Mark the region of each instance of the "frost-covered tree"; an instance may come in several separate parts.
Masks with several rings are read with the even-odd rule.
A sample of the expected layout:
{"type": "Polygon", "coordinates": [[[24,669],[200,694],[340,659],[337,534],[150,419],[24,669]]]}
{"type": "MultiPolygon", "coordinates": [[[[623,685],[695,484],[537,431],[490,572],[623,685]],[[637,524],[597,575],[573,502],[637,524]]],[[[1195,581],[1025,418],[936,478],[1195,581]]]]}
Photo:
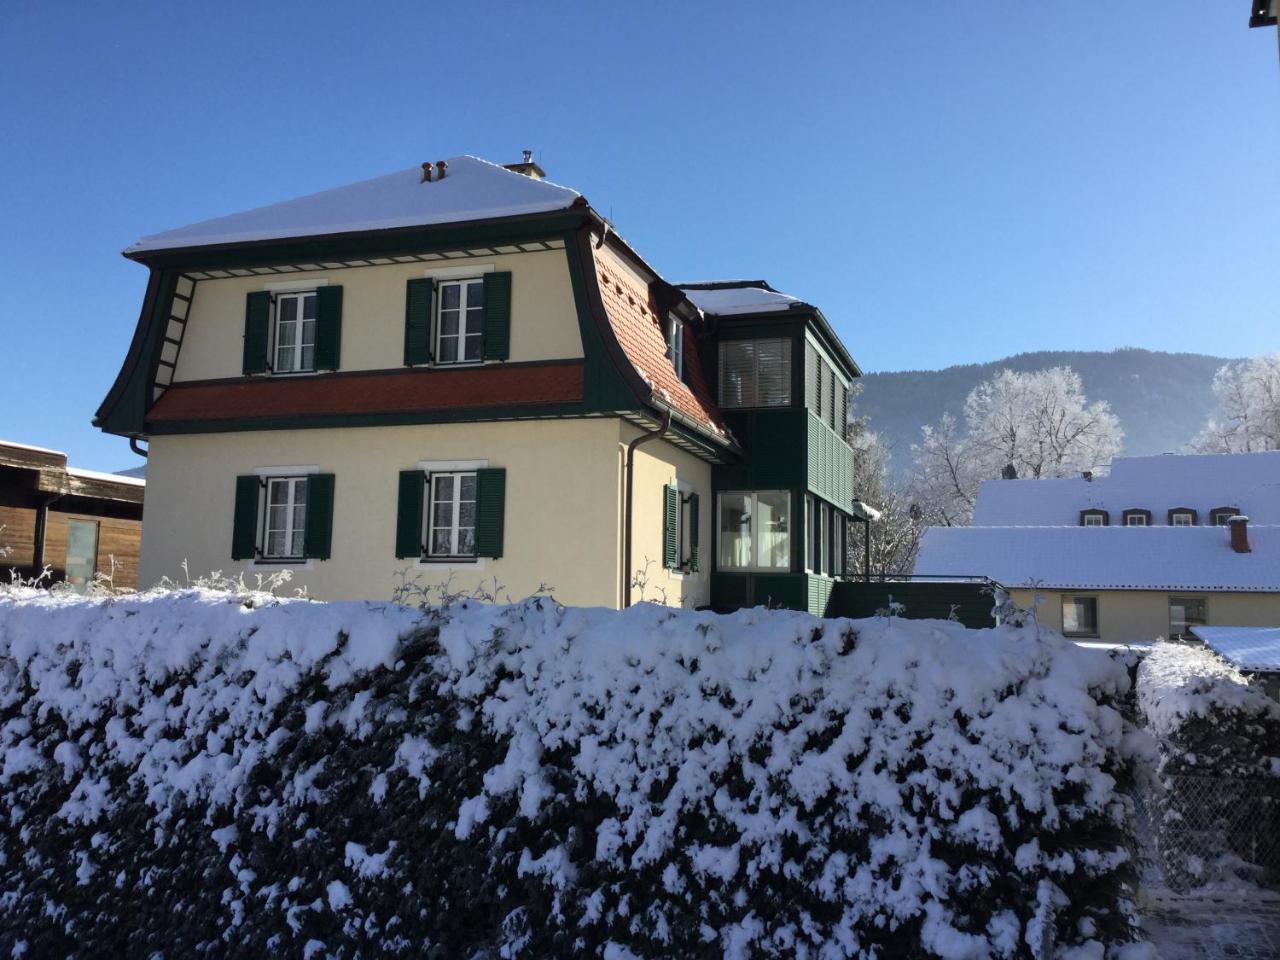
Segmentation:
{"type": "Polygon", "coordinates": [[[912,446],[916,469],[911,488],[926,522],[935,525],[964,525],[970,521],[979,483],[1011,469],[1020,477],[1038,479],[1068,476],[1081,471],[1102,469],[1121,451],[1123,432],[1106,402],[1088,402],[1078,375],[1067,366],[1025,373],[1005,370],[971,390],[964,405],[964,427],[948,412],[936,424],[923,427],[920,443],[912,446]]]}
{"type": "MultiPolygon", "coordinates": [[[[870,569],[873,576],[893,575],[910,572],[913,566],[922,530],[919,512],[912,510],[912,498],[890,471],[891,451],[880,435],[868,428],[862,419],[858,429],[851,430],[850,442],[854,452],[854,474],[858,498],[880,512],[880,518],[872,523],[870,533],[870,569]]],[[[851,576],[861,575],[866,568],[866,532],[860,522],[849,523],[848,572],[851,576]]]]}
{"type": "Polygon", "coordinates": [[[1202,431],[1190,444],[1192,451],[1202,453],[1238,453],[1280,450],[1280,352],[1220,367],[1215,376],[1213,388],[1217,401],[1217,409],[1202,431]]]}

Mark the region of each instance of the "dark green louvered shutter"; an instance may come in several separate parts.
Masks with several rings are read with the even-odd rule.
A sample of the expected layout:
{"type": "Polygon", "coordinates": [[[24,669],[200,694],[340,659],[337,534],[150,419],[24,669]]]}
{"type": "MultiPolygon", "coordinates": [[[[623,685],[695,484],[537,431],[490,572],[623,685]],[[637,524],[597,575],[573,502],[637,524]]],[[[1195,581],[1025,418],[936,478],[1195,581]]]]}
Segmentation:
{"type": "Polygon", "coordinates": [[[396,534],[396,558],[420,558],[423,554],[423,516],[426,474],[421,470],[406,470],[399,473],[399,485],[396,534]]]}
{"type": "Polygon", "coordinates": [[[314,358],[314,366],[316,370],[337,370],[339,366],[340,354],[343,290],[342,286],[324,286],[316,289],[316,328],[314,358]]]}
{"type": "Polygon", "coordinates": [[[262,373],[267,370],[271,303],[271,294],[266,291],[254,291],[247,294],[243,344],[243,373],[247,375],[262,373]]]}
{"type": "Polygon", "coordinates": [[[697,493],[691,493],[688,498],[689,546],[689,570],[696,573],[699,569],[699,547],[700,543],[699,530],[699,499],[697,493]]]}
{"type": "Polygon", "coordinates": [[[679,565],[679,551],[680,545],[679,524],[680,498],[678,488],[666,484],[663,489],[664,500],[663,523],[663,547],[664,567],[675,570],[679,565]]]}
{"type": "Polygon", "coordinates": [[[307,477],[306,509],[303,553],[306,558],[326,560],[330,558],[331,552],[335,476],[331,474],[312,474],[307,477]]]}
{"type": "Polygon", "coordinates": [[[484,274],[485,310],[483,332],[483,356],[485,360],[507,360],[509,356],[512,285],[512,276],[509,271],[484,274]]]}
{"type": "Polygon", "coordinates": [[[248,475],[236,477],[234,513],[234,521],[231,556],[233,560],[250,560],[255,559],[259,496],[262,481],[258,476],[248,475]]]}
{"type": "Polygon", "coordinates": [[[409,365],[427,363],[431,361],[431,321],[433,281],[427,277],[407,280],[406,293],[406,307],[404,349],[404,364],[409,365]]]}
{"type": "Polygon", "coordinates": [[[497,558],[503,555],[505,497],[505,468],[486,468],[477,470],[476,556],[497,558]]]}

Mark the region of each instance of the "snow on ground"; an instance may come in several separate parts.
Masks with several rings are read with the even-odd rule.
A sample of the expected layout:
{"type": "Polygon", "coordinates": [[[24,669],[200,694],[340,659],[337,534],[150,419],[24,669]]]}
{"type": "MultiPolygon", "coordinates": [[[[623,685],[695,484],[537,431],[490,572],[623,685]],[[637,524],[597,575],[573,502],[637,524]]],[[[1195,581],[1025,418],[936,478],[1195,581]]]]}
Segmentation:
{"type": "Polygon", "coordinates": [[[1125,775],[1125,724],[1111,702],[1129,683],[1118,662],[1029,627],[973,631],[945,621],[825,621],[806,614],[758,609],[720,616],[643,604],[624,612],[565,608],[544,597],[505,607],[466,602],[424,612],[383,603],[311,603],[189,590],[94,601],[20,590],[0,595],[0,810],[0,916],[0,951],[24,943],[35,953],[215,949],[225,939],[262,952],[417,955],[436,945],[453,957],[500,948],[509,956],[581,955],[650,957],[713,951],[724,956],[830,957],[911,952],[950,958],[1020,955],[1054,938],[1094,952],[1130,935],[1132,874],[1117,780],[1125,775]]]}

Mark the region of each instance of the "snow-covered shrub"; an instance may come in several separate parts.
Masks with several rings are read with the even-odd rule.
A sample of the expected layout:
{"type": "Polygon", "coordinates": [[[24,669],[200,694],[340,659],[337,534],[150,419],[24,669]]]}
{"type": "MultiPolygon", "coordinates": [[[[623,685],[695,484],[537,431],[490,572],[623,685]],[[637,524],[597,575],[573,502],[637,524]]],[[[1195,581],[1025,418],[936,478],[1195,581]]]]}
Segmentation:
{"type": "Polygon", "coordinates": [[[1041,943],[1123,942],[1132,935],[1121,718],[1110,702],[1127,688],[1124,671],[1102,656],[1019,628],[972,631],[946,621],[825,621],[799,613],[753,610],[722,617],[643,604],[623,613],[562,608],[546,597],[501,607],[466,601],[424,612],[387,604],[315,603],[194,590],[102,600],[15,593],[0,599],[0,953],[23,943],[30,956],[246,955],[504,957],[661,957],[1030,956],[1041,943]]]}
{"type": "Polygon", "coordinates": [[[1157,798],[1154,825],[1167,880],[1175,887],[1186,888],[1232,876],[1266,879],[1253,868],[1280,868],[1280,847],[1274,827],[1280,819],[1280,704],[1207,648],[1164,641],[1155,645],[1138,666],[1136,689],[1138,705],[1157,746],[1157,798]]]}

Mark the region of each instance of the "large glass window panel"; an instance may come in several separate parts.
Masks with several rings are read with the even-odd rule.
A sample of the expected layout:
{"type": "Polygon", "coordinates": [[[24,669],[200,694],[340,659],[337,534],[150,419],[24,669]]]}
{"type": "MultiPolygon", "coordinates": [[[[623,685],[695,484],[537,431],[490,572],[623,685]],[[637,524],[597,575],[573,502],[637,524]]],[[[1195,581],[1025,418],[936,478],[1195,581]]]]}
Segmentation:
{"type": "Polygon", "coordinates": [[[1097,608],[1097,597],[1064,597],[1062,601],[1063,609],[1062,614],[1064,634],[1080,636],[1096,636],[1098,631],[1097,608]]]}
{"type": "Polygon", "coordinates": [[[1191,629],[1198,625],[1203,625],[1207,624],[1206,603],[1203,598],[1171,597],[1169,603],[1169,638],[1183,639],[1189,637],[1191,629]]]}
{"type": "Polygon", "coordinates": [[[759,492],[755,495],[758,518],[757,525],[759,544],[757,552],[757,566],[766,569],[790,569],[790,526],[789,522],[790,494],[786,491],[759,492]]]}
{"type": "Polygon", "coordinates": [[[719,555],[718,564],[721,569],[744,569],[752,566],[751,507],[751,495],[742,493],[722,493],[720,497],[719,555]]]}
{"type": "Polygon", "coordinates": [[[287,559],[300,558],[304,552],[307,483],[305,477],[268,478],[264,513],[262,551],[267,559],[287,559]]]}

